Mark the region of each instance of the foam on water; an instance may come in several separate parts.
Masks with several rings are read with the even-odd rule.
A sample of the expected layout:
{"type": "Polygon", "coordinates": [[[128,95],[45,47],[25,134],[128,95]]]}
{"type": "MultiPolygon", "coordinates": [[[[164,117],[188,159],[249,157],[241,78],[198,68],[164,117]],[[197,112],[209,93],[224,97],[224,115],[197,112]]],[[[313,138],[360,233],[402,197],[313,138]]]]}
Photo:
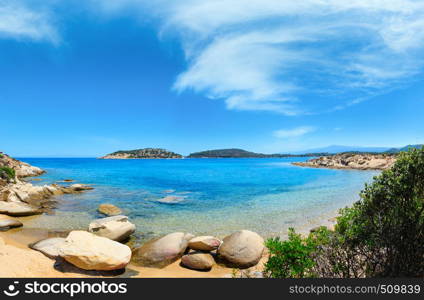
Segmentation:
{"type": "Polygon", "coordinates": [[[85,228],[92,219],[101,217],[96,210],[100,203],[111,203],[120,207],[137,226],[137,232],[152,235],[158,235],[176,231],[191,232],[195,234],[212,234],[221,236],[240,229],[250,229],[266,236],[285,235],[289,227],[295,227],[299,230],[316,226],[335,214],[338,209],[354,202],[365,183],[370,181],[377,171],[358,171],[303,168],[290,165],[294,161],[304,161],[306,158],[264,159],[196,159],[174,160],[119,160],[27,158],[23,160],[48,171],[37,184],[45,184],[67,179],[74,179],[78,182],[94,184],[95,190],[76,195],[66,195],[58,198],[59,202],[58,207],[53,214],[32,219],[27,226],[64,230],[85,228]]]}

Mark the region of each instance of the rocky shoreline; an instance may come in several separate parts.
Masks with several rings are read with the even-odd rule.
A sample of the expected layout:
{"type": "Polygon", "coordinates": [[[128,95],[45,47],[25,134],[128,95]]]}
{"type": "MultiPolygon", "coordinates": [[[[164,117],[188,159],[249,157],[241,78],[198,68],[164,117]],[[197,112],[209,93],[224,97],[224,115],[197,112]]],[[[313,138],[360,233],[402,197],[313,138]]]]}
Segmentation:
{"type": "Polygon", "coordinates": [[[330,156],[324,156],[306,161],[307,162],[294,162],[291,164],[298,166],[305,167],[320,168],[341,169],[364,170],[384,170],[390,168],[394,164],[396,160],[396,156],[391,154],[370,154],[343,153],[330,156]]]}
{"type": "MultiPolygon", "coordinates": [[[[54,268],[70,269],[89,276],[102,274],[89,272],[104,272],[108,276],[124,272],[130,265],[131,269],[158,268],[168,268],[178,262],[180,267],[192,271],[228,270],[226,276],[232,268],[244,271],[237,271],[239,276],[252,277],[262,277],[260,261],[264,258],[264,239],[256,233],[246,230],[237,231],[221,240],[213,236],[195,236],[189,233],[174,232],[150,241],[137,248],[131,248],[131,236],[137,228],[125,215],[120,215],[121,210],[110,204],[101,204],[98,211],[108,217],[94,220],[88,225],[86,230],[73,230],[60,236],[50,236],[23,246],[24,250],[13,246],[0,235],[0,264],[9,266],[9,271],[6,267],[0,272],[0,276],[16,276],[20,271],[4,261],[16,256],[23,260],[41,258],[36,252],[53,262],[54,268]]],[[[80,184],[65,186],[54,184],[50,185],[36,186],[21,179],[28,176],[35,176],[45,173],[40,169],[14,159],[2,153],[0,163],[2,169],[0,185],[0,232],[19,230],[25,225],[24,216],[41,214],[54,207],[54,196],[71,193],[79,193],[93,188],[80,184]]],[[[47,276],[51,273],[57,275],[56,271],[52,270],[40,276],[47,276]]],[[[28,267],[25,262],[21,262],[23,270],[28,267]]],[[[47,261],[43,257],[43,269],[47,261]]],[[[32,276],[31,272],[22,276],[32,276]]]]}

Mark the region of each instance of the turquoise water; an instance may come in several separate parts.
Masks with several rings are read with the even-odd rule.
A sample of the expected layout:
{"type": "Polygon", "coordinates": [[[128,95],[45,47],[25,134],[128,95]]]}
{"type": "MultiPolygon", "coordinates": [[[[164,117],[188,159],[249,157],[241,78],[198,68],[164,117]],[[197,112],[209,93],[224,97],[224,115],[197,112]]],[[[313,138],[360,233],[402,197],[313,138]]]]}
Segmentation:
{"type": "Polygon", "coordinates": [[[101,217],[95,209],[102,203],[112,203],[123,209],[124,213],[137,225],[137,232],[142,238],[177,231],[191,232],[195,234],[211,234],[221,236],[240,229],[248,229],[258,232],[264,236],[285,235],[290,226],[301,230],[318,225],[332,216],[339,208],[349,205],[358,199],[358,193],[363,187],[365,182],[369,182],[377,172],[304,168],[291,165],[292,161],[305,161],[307,158],[263,159],[195,159],[173,160],[100,160],[92,158],[23,158],[22,160],[46,170],[47,174],[41,176],[42,181],[34,181],[33,184],[44,184],[56,182],[65,179],[73,179],[77,182],[94,185],[95,190],[76,195],[67,195],[59,197],[58,207],[53,214],[33,219],[30,225],[34,227],[64,229],[79,229],[86,228],[91,219],[101,217]]]}

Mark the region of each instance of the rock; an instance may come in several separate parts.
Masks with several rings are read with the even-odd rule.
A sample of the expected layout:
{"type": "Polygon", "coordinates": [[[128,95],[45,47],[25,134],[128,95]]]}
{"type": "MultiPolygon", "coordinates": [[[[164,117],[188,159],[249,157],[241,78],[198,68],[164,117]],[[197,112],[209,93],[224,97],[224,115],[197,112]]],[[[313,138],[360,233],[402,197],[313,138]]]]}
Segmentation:
{"type": "Polygon", "coordinates": [[[182,265],[190,269],[199,270],[210,270],[214,264],[215,263],[214,259],[211,254],[202,252],[190,252],[182,257],[181,262],[182,265]]]}
{"type": "Polygon", "coordinates": [[[184,200],[184,197],[178,196],[167,196],[157,200],[157,202],[163,203],[170,204],[178,203],[184,200]]]}
{"type": "Polygon", "coordinates": [[[120,243],[111,240],[107,238],[97,236],[91,233],[83,231],[72,231],[63,243],[59,246],[59,255],[65,259],[68,262],[82,269],[87,270],[110,271],[125,268],[131,259],[131,251],[129,247],[120,243]]]}
{"type": "Polygon", "coordinates": [[[77,191],[93,190],[94,188],[90,186],[81,184],[72,184],[69,188],[74,191],[75,191],[79,192],[77,191]]]}
{"type": "Polygon", "coordinates": [[[112,216],[118,215],[122,213],[121,209],[112,204],[100,204],[98,208],[98,211],[103,214],[105,215],[112,216]]]}
{"type": "Polygon", "coordinates": [[[223,242],[219,248],[217,253],[219,257],[223,262],[232,267],[243,268],[248,268],[257,264],[261,258],[264,248],[264,240],[257,233],[246,230],[241,230],[230,235],[224,238],[223,242]]]}
{"type": "Polygon", "coordinates": [[[53,237],[55,238],[50,238],[44,239],[29,245],[30,248],[39,251],[45,255],[50,258],[55,258],[59,256],[59,251],[61,244],[65,243],[65,238],[57,237],[53,237]]]}
{"type": "Polygon", "coordinates": [[[140,265],[151,267],[163,267],[175,261],[181,257],[187,248],[188,242],[194,235],[177,232],[176,233],[172,233],[158,239],[150,241],[143,245],[139,248],[134,251],[134,256],[133,258],[134,262],[140,265]]]}
{"type": "Polygon", "coordinates": [[[12,228],[15,228],[23,226],[23,224],[19,221],[15,219],[4,218],[0,219],[0,231],[4,230],[8,230],[12,228]]]}
{"type": "Polygon", "coordinates": [[[89,228],[89,232],[93,233],[97,235],[117,241],[122,241],[128,238],[135,231],[136,227],[134,224],[128,221],[128,217],[120,215],[121,216],[115,216],[99,219],[94,221],[90,223],[89,228]]]}
{"type": "Polygon", "coordinates": [[[24,203],[16,202],[10,202],[0,201],[0,212],[1,214],[5,214],[11,216],[27,216],[32,215],[41,214],[41,211],[39,209],[24,203]]]}
{"type": "Polygon", "coordinates": [[[199,236],[190,240],[188,246],[190,249],[204,251],[212,251],[219,248],[221,242],[222,241],[212,236],[199,236]]]}

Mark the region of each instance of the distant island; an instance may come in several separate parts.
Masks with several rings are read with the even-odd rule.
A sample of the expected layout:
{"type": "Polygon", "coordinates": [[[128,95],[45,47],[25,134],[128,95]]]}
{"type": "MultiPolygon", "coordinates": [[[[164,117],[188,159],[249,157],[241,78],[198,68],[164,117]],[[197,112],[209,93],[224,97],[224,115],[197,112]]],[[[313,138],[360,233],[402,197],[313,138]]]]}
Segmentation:
{"type": "Polygon", "coordinates": [[[100,159],[179,159],[184,157],[179,154],[163,149],[159,148],[143,148],[145,149],[127,150],[122,150],[114,152],[110,154],[100,157],[100,159]]]}
{"type": "MultiPolygon", "coordinates": [[[[410,148],[420,148],[423,146],[421,145],[410,145],[400,148],[383,148],[387,151],[346,151],[338,153],[320,152],[289,154],[280,153],[270,154],[256,153],[237,148],[221,149],[209,150],[192,153],[185,157],[180,154],[160,148],[147,148],[132,150],[122,150],[100,157],[100,159],[171,159],[194,158],[276,158],[299,157],[326,157],[335,156],[338,154],[360,155],[385,154],[396,154],[402,151],[406,151],[410,148]]],[[[363,147],[363,149],[369,150],[378,149],[378,148],[363,147]]],[[[337,146],[341,148],[346,146],[337,146]]]]}
{"type": "Polygon", "coordinates": [[[319,153],[297,154],[266,154],[251,152],[241,149],[233,148],[231,149],[227,149],[209,150],[198,152],[192,153],[186,158],[274,158],[297,157],[303,157],[322,156],[329,155],[326,153],[319,153]]]}

